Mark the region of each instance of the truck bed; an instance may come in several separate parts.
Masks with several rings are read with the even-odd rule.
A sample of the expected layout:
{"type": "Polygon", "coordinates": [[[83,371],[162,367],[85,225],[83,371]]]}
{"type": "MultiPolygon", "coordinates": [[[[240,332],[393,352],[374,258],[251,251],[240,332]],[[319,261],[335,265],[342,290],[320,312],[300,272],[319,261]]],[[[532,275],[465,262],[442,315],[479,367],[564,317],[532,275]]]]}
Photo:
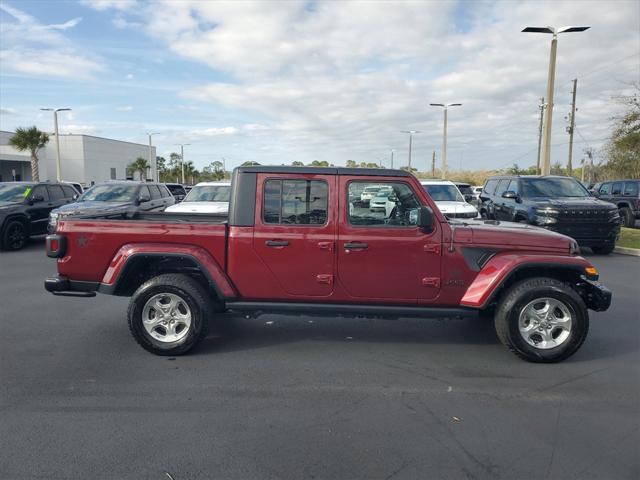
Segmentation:
{"type": "Polygon", "coordinates": [[[56,232],[66,237],[66,255],[58,260],[58,269],[60,274],[80,281],[101,282],[112,261],[118,252],[129,244],[141,245],[170,244],[177,246],[187,246],[204,250],[220,267],[224,269],[227,231],[226,215],[170,213],[157,212],[129,214],[80,216],[61,219],[56,232]]]}

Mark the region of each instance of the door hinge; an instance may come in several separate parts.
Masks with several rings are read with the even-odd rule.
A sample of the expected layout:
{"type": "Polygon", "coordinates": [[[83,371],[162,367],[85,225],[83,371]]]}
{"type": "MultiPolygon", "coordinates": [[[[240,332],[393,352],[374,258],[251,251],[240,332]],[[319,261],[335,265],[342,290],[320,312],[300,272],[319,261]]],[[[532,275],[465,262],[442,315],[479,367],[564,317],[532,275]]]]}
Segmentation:
{"type": "Polygon", "coordinates": [[[438,277],[426,277],[422,279],[422,285],[428,287],[439,288],[440,286],[440,278],[438,277]]]}
{"type": "Polygon", "coordinates": [[[425,244],[423,248],[424,251],[430,253],[440,254],[441,252],[441,245],[436,243],[432,243],[430,244],[425,244]]]}
{"type": "Polygon", "coordinates": [[[318,274],[316,277],[316,281],[321,284],[333,285],[333,275],[331,274],[318,274]]]}

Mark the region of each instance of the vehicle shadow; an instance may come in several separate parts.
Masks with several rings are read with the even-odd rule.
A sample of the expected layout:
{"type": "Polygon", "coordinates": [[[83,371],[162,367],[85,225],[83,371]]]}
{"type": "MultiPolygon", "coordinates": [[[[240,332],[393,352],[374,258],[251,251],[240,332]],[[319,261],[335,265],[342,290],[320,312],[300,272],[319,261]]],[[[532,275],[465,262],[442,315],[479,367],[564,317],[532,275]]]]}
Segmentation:
{"type": "Polygon", "coordinates": [[[208,338],[199,346],[194,354],[237,351],[267,347],[279,344],[306,341],[393,343],[434,344],[469,344],[482,345],[499,344],[492,320],[480,317],[462,318],[445,318],[441,319],[425,318],[382,319],[325,317],[266,315],[256,318],[246,318],[233,314],[225,314],[208,338]]]}

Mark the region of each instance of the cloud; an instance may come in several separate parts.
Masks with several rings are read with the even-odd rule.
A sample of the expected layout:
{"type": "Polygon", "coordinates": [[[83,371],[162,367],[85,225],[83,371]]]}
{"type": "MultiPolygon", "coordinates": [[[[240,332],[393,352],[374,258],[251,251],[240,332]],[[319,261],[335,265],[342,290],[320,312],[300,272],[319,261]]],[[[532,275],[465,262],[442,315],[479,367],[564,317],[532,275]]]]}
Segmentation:
{"type": "Polygon", "coordinates": [[[68,125],[63,125],[60,127],[61,133],[70,134],[95,134],[98,130],[95,125],[79,124],[70,124],[68,125]]]}
{"type": "Polygon", "coordinates": [[[123,107],[118,107],[117,106],[116,111],[125,112],[129,112],[134,110],[134,107],[132,106],[121,106],[123,107]]]}
{"type": "Polygon", "coordinates": [[[80,53],[62,33],[80,24],[81,18],[77,17],[60,24],[43,24],[34,17],[6,3],[1,3],[0,8],[14,21],[2,21],[0,27],[2,31],[2,47],[0,54],[4,70],[36,76],[46,76],[84,78],[89,78],[96,72],[100,71],[104,68],[99,62],[80,53]]]}
{"type": "Polygon", "coordinates": [[[8,108],[0,108],[0,115],[14,115],[17,113],[16,109],[10,108],[6,107],[8,108]]]}
{"type": "Polygon", "coordinates": [[[124,77],[128,80],[132,80],[134,77],[134,75],[130,73],[128,74],[124,77]]]}
{"type": "Polygon", "coordinates": [[[130,10],[138,6],[138,2],[135,0],[80,0],[80,4],[94,9],[98,11],[105,11],[109,9],[121,10],[125,11],[130,10]]]}
{"type": "Polygon", "coordinates": [[[177,135],[182,137],[191,141],[192,140],[204,139],[214,137],[234,135],[234,134],[238,133],[238,128],[231,126],[226,127],[215,127],[203,129],[197,129],[177,135]]]}

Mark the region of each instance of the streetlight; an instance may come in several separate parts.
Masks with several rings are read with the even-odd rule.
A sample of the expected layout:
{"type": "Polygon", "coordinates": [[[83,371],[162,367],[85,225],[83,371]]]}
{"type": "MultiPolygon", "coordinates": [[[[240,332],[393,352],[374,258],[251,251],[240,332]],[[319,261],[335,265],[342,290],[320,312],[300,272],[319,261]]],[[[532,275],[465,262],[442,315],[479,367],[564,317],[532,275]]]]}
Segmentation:
{"type": "Polygon", "coordinates": [[[39,110],[46,111],[52,111],[54,115],[54,126],[56,141],[56,178],[58,182],[61,181],[61,170],[60,151],[59,144],[58,125],[57,112],[62,111],[70,111],[72,108],[56,108],[58,109],[50,108],[42,108],[39,110]]]}
{"type": "Polygon", "coordinates": [[[448,111],[448,107],[459,106],[463,105],[460,103],[451,103],[447,104],[437,103],[430,103],[430,106],[435,106],[444,108],[444,124],[443,131],[442,158],[442,179],[446,179],[446,172],[447,150],[447,125],[448,111]]]}
{"type": "Polygon", "coordinates": [[[188,146],[192,144],[175,144],[181,146],[181,171],[182,183],[184,186],[185,182],[184,161],[184,146],[188,146]]]}
{"type": "Polygon", "coordinates": [[[557,44],[557,35],[561,33],[572,32],[581,32],[591,28],[587,26],[578,27],[574,26],[567,26],[558,28],[547,26],[545,27],[526,27],[521,31],[528,33],[547,33],[553,35],[551,45],[546,96],[546,108],[544,114],[543,145],[541,163],[541,175],[550,175],[550,147],[553,106],[553,101],[557,44]]]}
{"type": "Polygon", "coordinates": [[[392,149],[391,152],[391,169],[395,168],[394,167],[394,149],[392,149]]]}
{"type": "MultiPolygon", "coordinates": [[[[150,167],[153,163],[152,162],[152,136],[155,135],[159,134],[159,132],[147,132],[149,145],[149,163],[150,167]]],[[[159,176],[159,172],[157,162],[157,158],[155,159],[156,175],[156,181],[158,182],[160,181],[159,176]]]]}
{"type": "Polygon", "coordinates": [[[414,130],[410,130],[408,131],[401,131],[401,133],[408,133],[409,135],[409,145],[408,164],[408,168],[409,172],[411,172],[411,168],[412,150],[412,136],[417,133],[422,133],[419,131],[414,130]]]}

